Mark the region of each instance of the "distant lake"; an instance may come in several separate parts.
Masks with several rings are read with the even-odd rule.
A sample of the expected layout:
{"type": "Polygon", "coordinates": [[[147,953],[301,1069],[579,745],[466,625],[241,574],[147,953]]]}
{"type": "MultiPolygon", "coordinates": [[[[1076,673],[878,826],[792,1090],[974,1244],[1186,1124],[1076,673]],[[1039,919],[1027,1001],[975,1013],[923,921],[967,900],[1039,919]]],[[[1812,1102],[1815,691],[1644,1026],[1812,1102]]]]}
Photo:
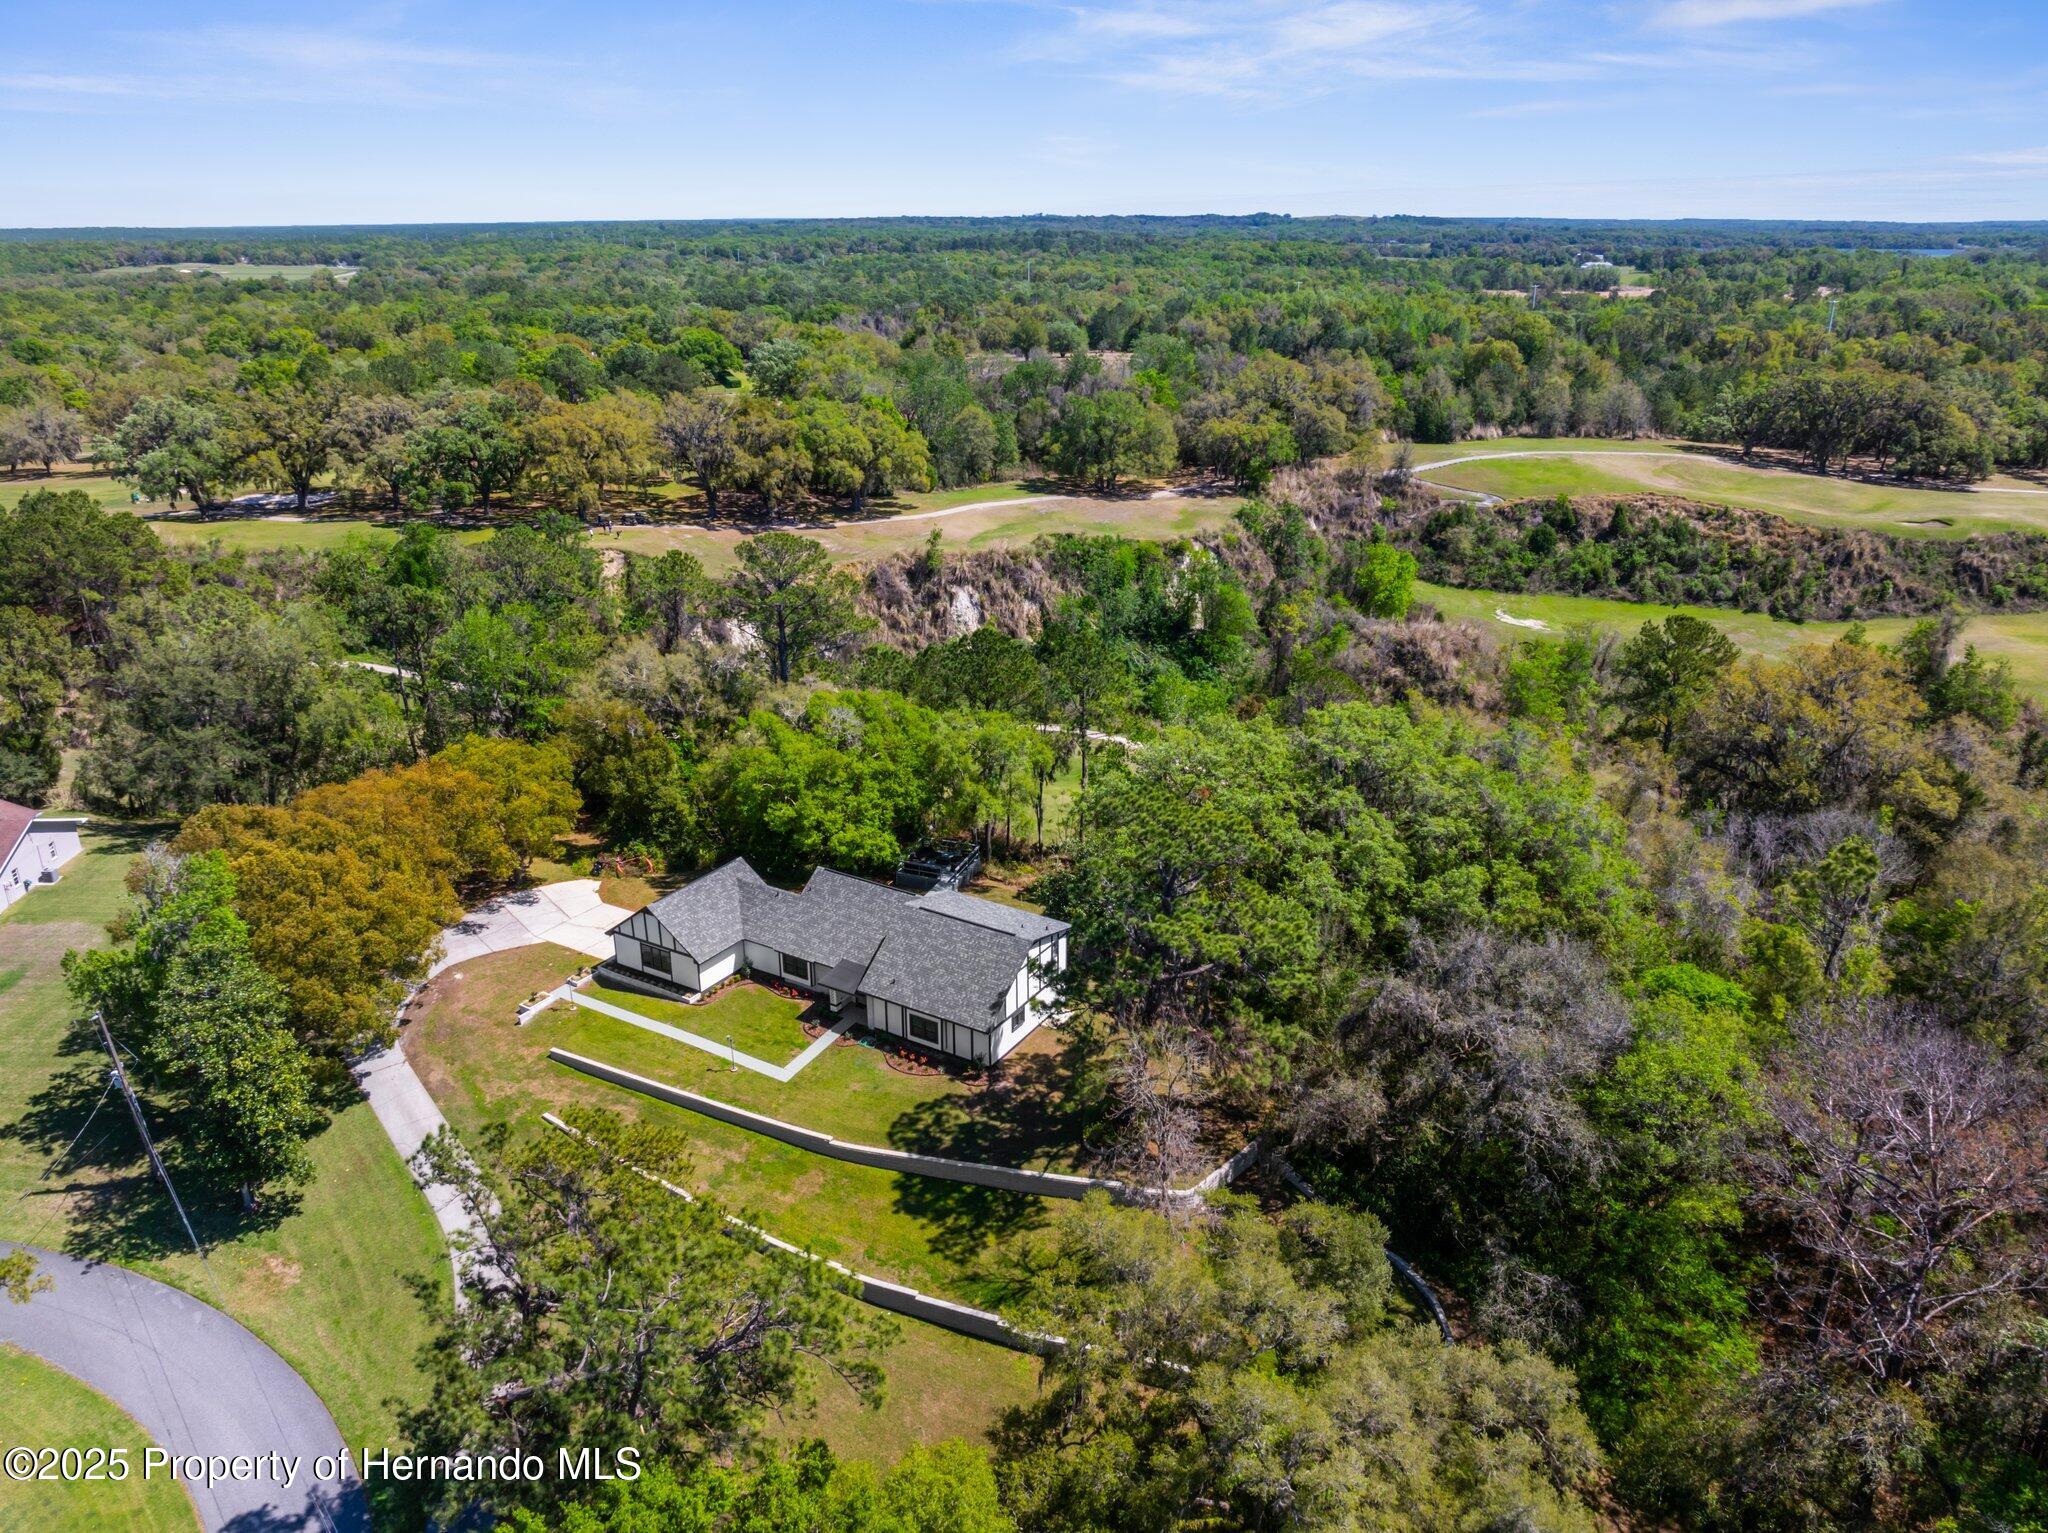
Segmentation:
{"type": "Polygon", "coordinates": [[[1926,248],[1833,246],[1837,250],[1846,252],[1857,251],[1935,258],[1954,257],[1971,253],[1976,247],[1930,247],[1926,248]]]}

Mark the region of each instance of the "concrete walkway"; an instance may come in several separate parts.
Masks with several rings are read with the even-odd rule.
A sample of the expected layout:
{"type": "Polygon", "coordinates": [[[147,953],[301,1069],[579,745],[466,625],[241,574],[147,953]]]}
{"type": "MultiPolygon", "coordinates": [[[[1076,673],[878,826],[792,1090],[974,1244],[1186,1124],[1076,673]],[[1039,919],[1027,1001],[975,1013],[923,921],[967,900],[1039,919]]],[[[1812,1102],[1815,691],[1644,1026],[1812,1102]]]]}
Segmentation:
{"type": "MultiPolygon", "coordinates": [[[[0,1242],[0,1252],[29,1249],[55,1285],[23,1305],[0,1301],[0,1341],[16,1345],[100,1391],[135,1419],[158,1447],[176,1455],[247,1455],[261,1461],[239,1478],[180,1476],[206,1529],[367,1533],[369,1520],[363,1489],[351,1473],[340,1481],[315,1479],[314,1459],[344,1452],[343,1440],[326,1408],[302,1378],[270,1348],[224,1313],[177,1289],[115,1265],[85,1263],[59,1253],[0,1242]],[[269,1458],[271,1454],[298,1460],[295,1468],[269,1458]]],[[[0,1401],[0,1424],[7,1424],[5,1402],[0,1401]]]]}
{"type": "Polygon", "coordinates": [[[854,1020],[850,1014],[812,1042],[792,1060],[779,1066],[763,1061],[729,1046],[579,992],[563,987],[557,994],[573,1003],[685,1044],[781,1083],[786,1083],[799,1074],[846,1033],[854,1020]]]}

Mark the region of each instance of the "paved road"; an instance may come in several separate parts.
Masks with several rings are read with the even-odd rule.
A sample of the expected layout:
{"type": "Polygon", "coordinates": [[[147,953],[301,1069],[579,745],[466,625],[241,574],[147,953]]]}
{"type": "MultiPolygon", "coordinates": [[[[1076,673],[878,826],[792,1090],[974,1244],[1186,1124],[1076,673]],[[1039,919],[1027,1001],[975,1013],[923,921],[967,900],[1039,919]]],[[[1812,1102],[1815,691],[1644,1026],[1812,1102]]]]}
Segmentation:
{"type": "Polygon", "coordinates": [[[0,1242],[0,1252],[30,1248],[55,1285],[23,1305],[0,1301],[0,1341],[12,1343],[85,1382],[124,1408],[162,1448],[179,1455],[295,1455],[301,1463],[289,1479],[260,1475],[205,1483],[181,1475],[207,1529],[243,1533],[319,1530],[323,1533],[367,1533],[370,1518],[360,1483],[320,1483],[313,1477],[313,1459],[343,1452],[342,1438],[327,1410],[303,1379],[270,1348],[230,1317],[184,1292],[117,1266],[84,1263],[67,1255],[0,1242]]]}

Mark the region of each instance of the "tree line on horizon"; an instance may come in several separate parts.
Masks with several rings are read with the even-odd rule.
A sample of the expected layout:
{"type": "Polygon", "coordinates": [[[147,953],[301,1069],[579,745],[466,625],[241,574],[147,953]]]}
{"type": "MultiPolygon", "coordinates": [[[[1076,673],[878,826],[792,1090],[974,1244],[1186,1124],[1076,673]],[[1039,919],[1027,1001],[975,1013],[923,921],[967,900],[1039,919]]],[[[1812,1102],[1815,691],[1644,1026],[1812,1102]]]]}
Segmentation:
{"type": "Polygon", "coordinates": [[[1395,257],[1327,238],[1251,239],[1241,231],[1048,238],[1023,221],[953,238],[793,226],[632,239],[570,229],[462,239],[380,236],[349,282],[127,276],[62,269],[114,254],[93,243],[18,246],[0,288],[0,459],[18,468],[91,456],[155,498],[206,502],[252,484],[298,494],[338,484],[377,512],[497,506],[513,498],[589,515],[620,489],[668,476],[769,509],[812,498],[851,505],[899,490],[972,484],[1030,467],[1100,489],[1185,467],[1255,490],[1282,467],[1404,439],[1443,443],[1476,434],[1678,435],[1793,452],[1822,472],[1852,460],[1871,471],[1960,480],[2048,462],[2041,254],[2021,245],[1939,260],[1819,245],[1641,246],[1654,294],[1606,300],[1590,289],[1612,281],[1557,241],[1395,257]]]}

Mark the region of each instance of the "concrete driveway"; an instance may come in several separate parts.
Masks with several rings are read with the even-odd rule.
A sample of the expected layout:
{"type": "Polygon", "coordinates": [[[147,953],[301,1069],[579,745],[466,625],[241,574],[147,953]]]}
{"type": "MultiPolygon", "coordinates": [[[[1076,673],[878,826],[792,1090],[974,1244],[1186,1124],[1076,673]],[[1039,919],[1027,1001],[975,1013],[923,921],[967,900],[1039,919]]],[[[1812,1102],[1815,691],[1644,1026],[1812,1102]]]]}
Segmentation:
{"type": "Polygon", "coordinates": [[[470,912],[443,932],[444,955],[432,968],[434,974],[471,957],[550,941],[597,958],[610,958],[614,949],[607,931],[634,912],[602,902],[597,879],[575,879],[501,896],[470,912]]]}
{"type": "Polygon", "coordinates": [[[343,1452],[342,1437],[318,1396],[282,1358],[229,1316],[184,1292],[115,1265],[86,1263],[59,1253],[0,1242],[0,1252],[29,1248],[55,1286],[21,1305],[0,1300],[0,1342],[11,1343],[89,1384],[134,1417],[157,1446],[177,1455],[292,1455],[301,1461],[291,1476],[261,1465],[256,1473],[204,1483],[181,1475],[206,1529],[367,1533],[370,1524],[362,1486],[351,1476],[343,1483],[315,1479],[313,1460],[343,1452]]]}
{"type": "MultiPolygon", "coordinates": [[[[633,912],[601,901],[598,880],[579,878],[499,897],[468,913],[443,932],[444,953],[429,972],[435,975],[457,964],[488,954],[545,942],[555,943],[595,958],[612,957],[613,945],[607,931],[633,912]]],[[[379,1122],[423,1192],[449,1244],[457,1306],[462,1305],[465,1252],[480,1249],[483,1233],[451,1186],[426,1180],[413,1158],[427,1138],[447,1126],[445,1118],[398,1045],[374,1051],[358,1062],[354,1070],[379,1122]]]]}

